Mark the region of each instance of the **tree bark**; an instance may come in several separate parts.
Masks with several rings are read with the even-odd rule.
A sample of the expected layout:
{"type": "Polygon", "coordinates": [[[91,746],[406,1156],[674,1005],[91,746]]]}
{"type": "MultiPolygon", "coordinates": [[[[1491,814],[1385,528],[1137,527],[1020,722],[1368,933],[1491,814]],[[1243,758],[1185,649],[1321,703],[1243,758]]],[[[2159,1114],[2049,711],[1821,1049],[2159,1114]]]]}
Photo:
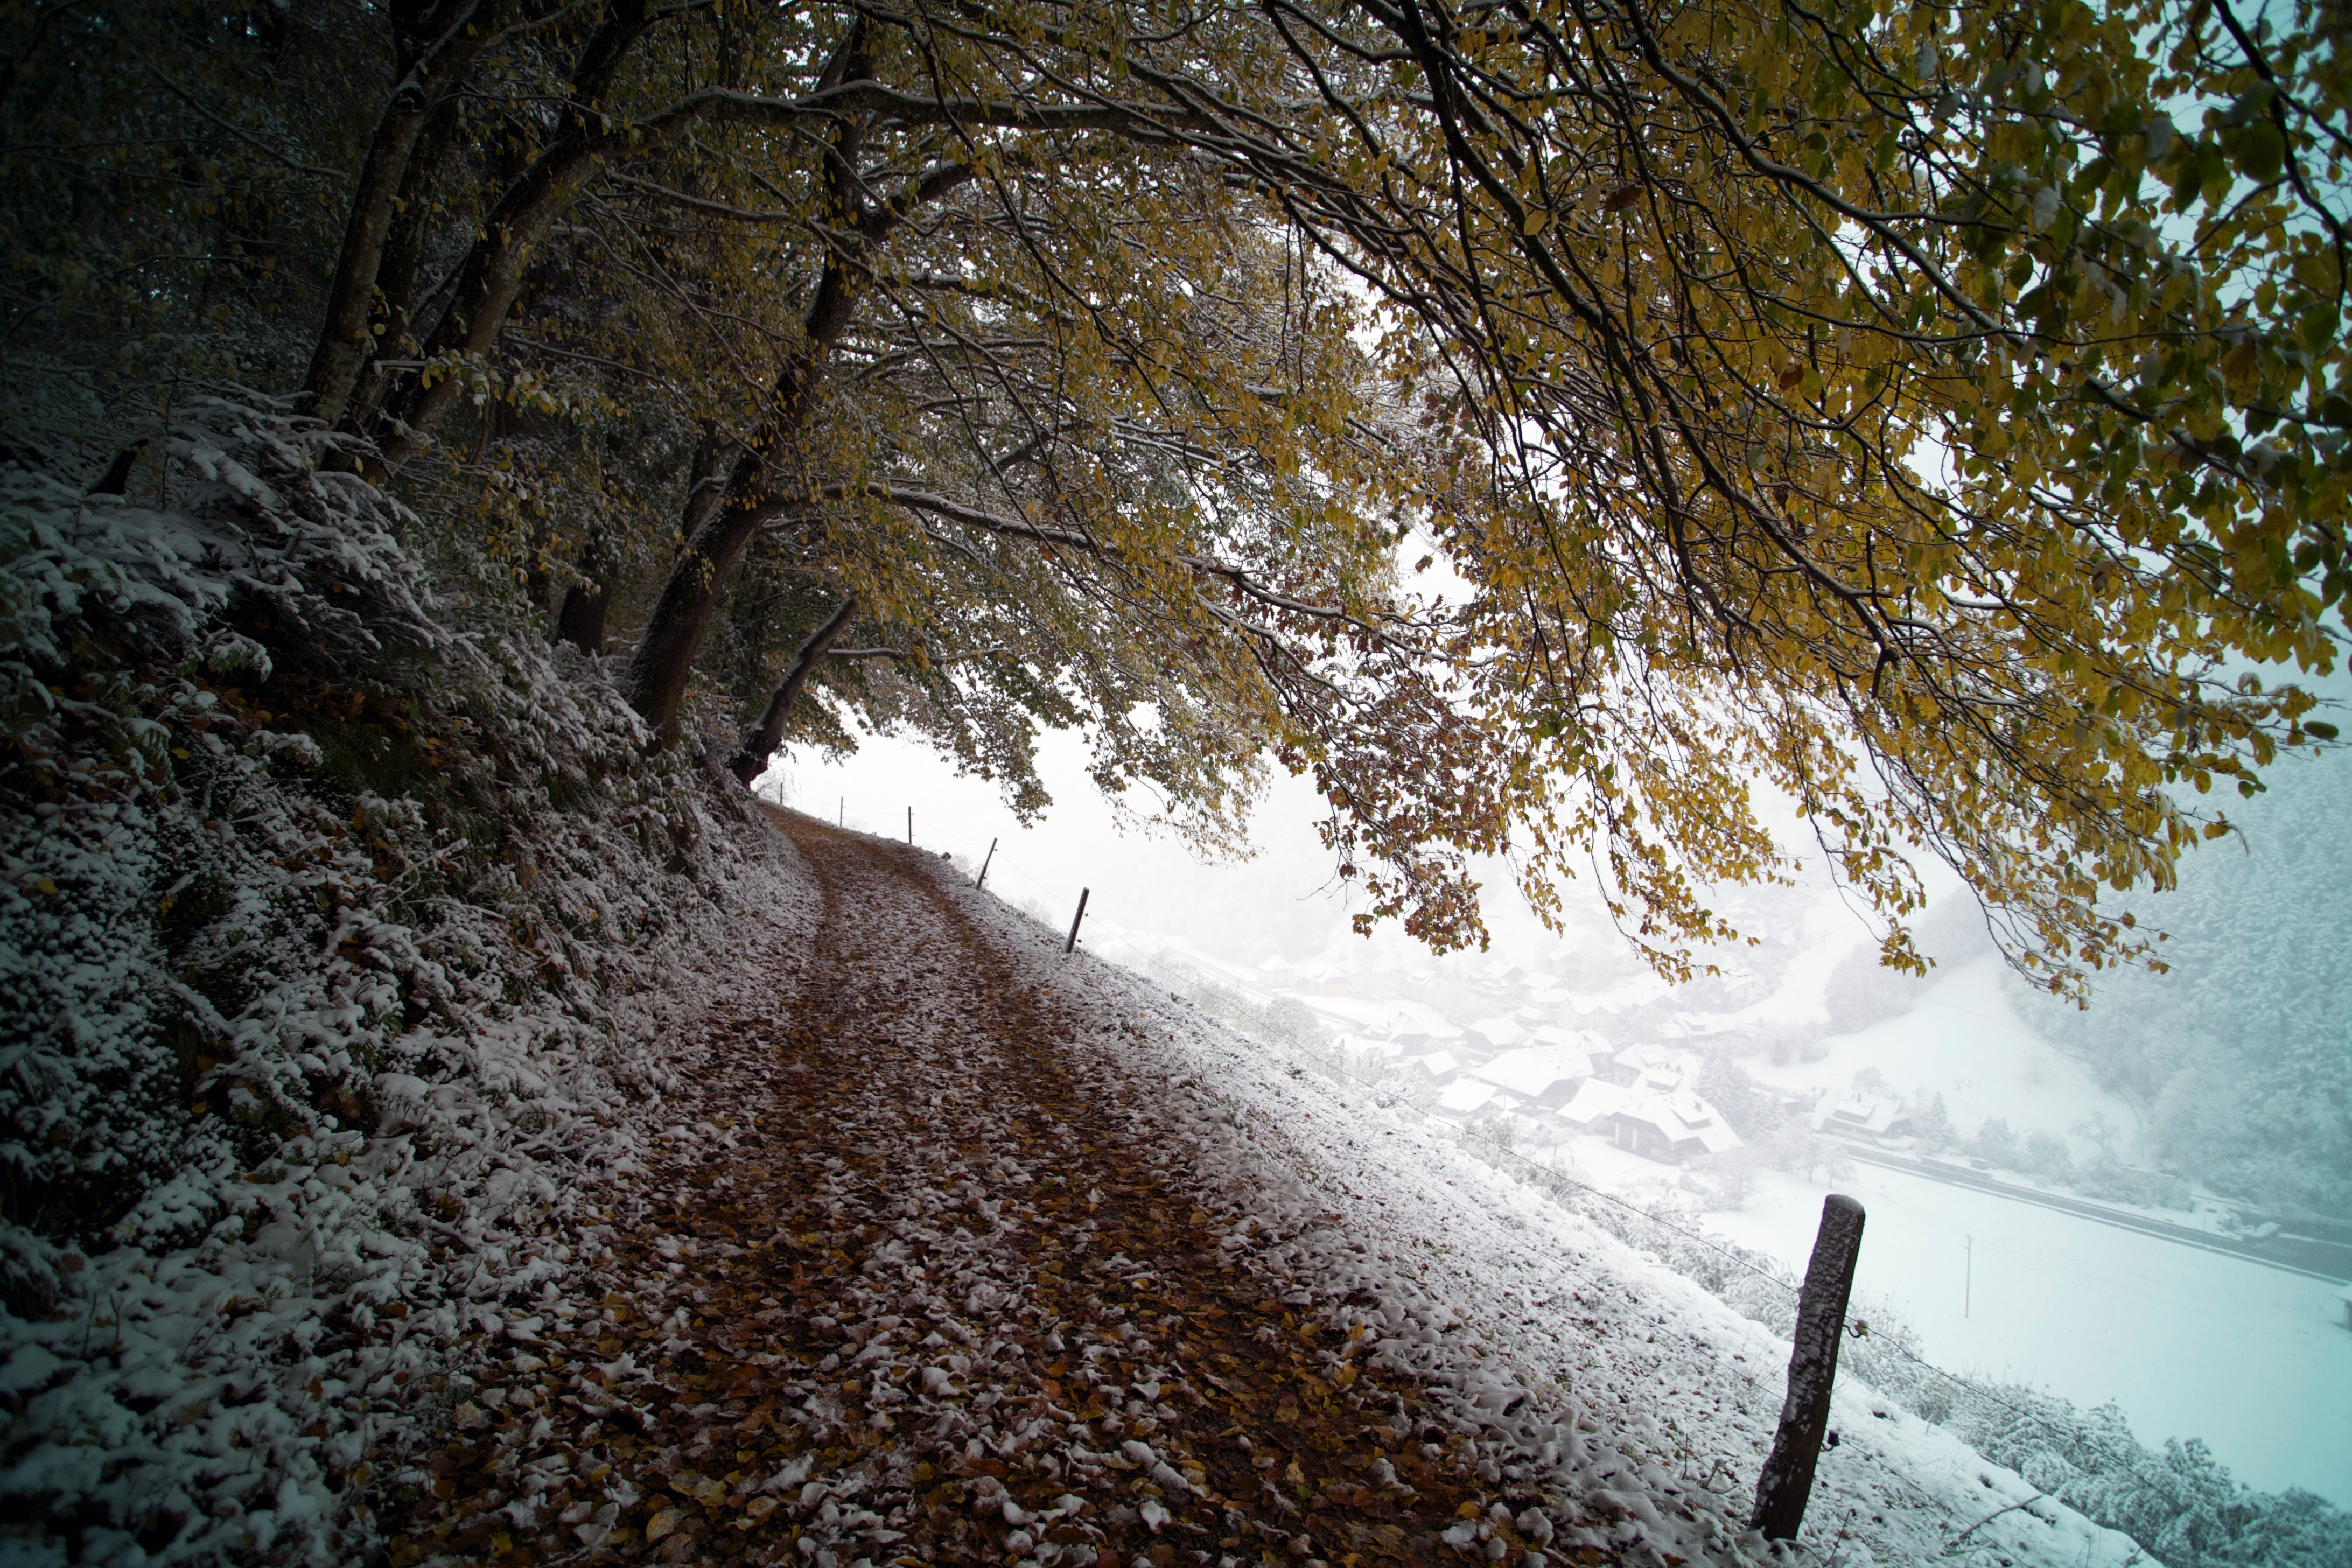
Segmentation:
{"type": "Polygon", "coordinates": [[[606,618],[612,593],[610,581],[601,578],[589,584],[576,584],[567,587],[557,618],[556,639],[572,644],[590,655],[603,654],[606,618]]]}
{"type": "Polygon", "coordinates": [[[747,785],[763,770],[780,744],[791,710],[817,663],[822,660],[848,626],[857,607],[854,596],[842,601],[828,618],[801,644],[789,668],[756,723],[747,729],[728,767],[747,785]]]}
{"type": "MultiPolygon", "coordinates": [[[[425,343],[424,357],[480,355],[493,344],[521,292],[532,256],[556,220],[568,209],[609,151],[630,144],[629,133],[607,127],[599,110],[627,58],[659,18],[648,15],[646,0],[616,0],[574,68],[568,103],[554,139],[503,191],[482,224],[482,235],[461,266],[449,303],[425,343]]],[[[420,378],[385,405],[392,426],[378,442],[384,465],[396,468],[415,452],[466,389],[457,377],[446,374],[426,387],[420,378]]]]}
{"type": "MultiPolygon", "coordinates": [[[[420,321],[418,291],[431,244],[435,178],[451,163],[460,122],[457,97],[446,94],[430,115],[409,160],[378,263],[375,306],[367,327],[369,353],[410,358],[419,353],[426,325],[420,321]]],[[[347,431],[359,432],[373,426],[391,387],[381,370],[370,376],[363,363],[339,421],[347,431]]]]}
{"type": "MultiPolygon", "coordinates": [[[[817,497],[800,446],[815,411],[818,384],[833,346],[846,331],[858,302],[870,253],[915,211],[949,195],[973,176],[968,165],[937,164],[896,202],[870,206],[863,200],[867,185],[858,167],[866,121],[862,116],[843,120],[826,158],[826,185],[832,219],[841,236],[829,258],[803,325],[803,343],[781,370],[761,427],[734,466],[723,500],[704,522],[692,529],[633,654],[628,687],[632,704],[666,745],[677,738],[680,706],[723,581],[761,526],[817,497]]],[[[872,70],[869,27],[863,17],[854,23],[820,79],[820,93],[868,79],[872,70]]]]}
{"type": "Polygon", "coordinates": [[[657,599],[633,654],[628,681],[631,702],[665,745],[677,738],[679,711],[694,664],[723,582],[761,527],[811,498],[796,446],[814,410],[816,384],[830,349],[846,329],[857,302],[856,262],[837,253],[825,268],[803,326],[803,343],[781,370],[762,426],[735,461],[719,503],[695,525],[657,599]],[[783,489],[787,476],[801,478],[798,491],[783,489]]]}
{"type": "Polygon", "coordinates": [[[583,581],[567,586],[562,597],[555,619],[554,640],[572,644],[591,656],[603,655],[607,615],[611,600],[615,569],[606,540],[593,531],[584,542],[577,564],[583,581]]]}
{"type": "Polygon", "coordinates": [[[801,343],[780,368],[762,424],[736,458],[717,504],[709,506],[698,485],[688,500],[687,539],[633,652],[627,684],[632,706],[649,722],[663,745],[677,740],[680,710],[694,664],[725,579],[761,527],[816,499],[802,443],[815,413],[820,380],[832,349],[847,329],[858,304],[871,251],[914,211],[946,195],[973,177],[965,165],[935,167],[898,204],[862,211],[856,194],[863,187],[855,164],[862,143],[862,126],[845,125],[829,158],[831,181],[846,240],[837,244],[823,272],[803,326],[801,343]]]}
{"type": "Polygon", "coordinates": [[[416,144],[429,119],[495,30],[497,0],[395,0],[390,8],[398,80],[372,135],[353,195],[306,386],[308,412],[331,425],[342,423],[362,370],[374,347],[370,327],[383,251],[416,144]]]}

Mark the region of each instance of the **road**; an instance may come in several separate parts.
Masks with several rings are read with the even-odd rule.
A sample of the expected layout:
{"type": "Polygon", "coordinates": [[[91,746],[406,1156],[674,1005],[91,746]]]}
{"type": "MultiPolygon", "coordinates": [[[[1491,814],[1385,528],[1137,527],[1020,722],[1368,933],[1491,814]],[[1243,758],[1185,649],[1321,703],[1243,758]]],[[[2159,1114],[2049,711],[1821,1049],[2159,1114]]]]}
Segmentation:
{"type": "Polygon", "coordinates": [[[2339,1283],[2352,1281],[2352,1247],[2301,1237],[2276,1235],[2261,1240],[2221,1236],[2084,1200],[2017,1185],[1939,1162],[1915,1159],[1850,1142],[1847,1151],[1858,1162],[2052,1209],[2120,1228],[2254,1262],[2293,1273],[2339,1283]]]}

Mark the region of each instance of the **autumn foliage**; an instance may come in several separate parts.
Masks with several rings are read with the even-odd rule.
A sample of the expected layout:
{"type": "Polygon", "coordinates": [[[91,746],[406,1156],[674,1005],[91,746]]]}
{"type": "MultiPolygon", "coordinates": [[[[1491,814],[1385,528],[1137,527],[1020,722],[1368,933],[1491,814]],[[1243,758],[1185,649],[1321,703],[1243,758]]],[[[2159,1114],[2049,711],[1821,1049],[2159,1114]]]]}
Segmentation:
{"type": "Polygon", "coordinates": [[[138,436],[194,382],[300,392],[311,415],[368,442],[362,470],[414,506],[451,577],[592,651],[627,645],[632,700],[662,734],[755,762],[772,739],[844,745],[856,722],[925,734],[1034,811],[1037,727],[1085,725],[1104,788],[1141,791],[1203,844],[1231,842],[1270,758],[1316,777],[1339,869],[1434,945],[1479,940],[1474,856],[1507,854],[1539,910],[1589,871],[1663,967],[1731,932],[1706,885],[1787,871],[1750,792],[1792,799],[1838,873],[1889,919],[1888,960],[1908,965],[1917,853],[1942,856],[1980,892],[2012,952],[2063,988],[2146,947],[2102,892],[2158,884],[2282,747],[2334,738],[2294,679],[2333,668],[2347,583],[2342,18],[2314,5],[1628,4],[986,4],[764,7],[396,0],[385,7],[8,6],[23,51],[0,91],[10,460],[139,484],[138,436]],[[1443,557],[1465,586],[1416,593],[1416,563],[1443,557]],[[121,72],[156,85],[119,109],[121,72]]]}

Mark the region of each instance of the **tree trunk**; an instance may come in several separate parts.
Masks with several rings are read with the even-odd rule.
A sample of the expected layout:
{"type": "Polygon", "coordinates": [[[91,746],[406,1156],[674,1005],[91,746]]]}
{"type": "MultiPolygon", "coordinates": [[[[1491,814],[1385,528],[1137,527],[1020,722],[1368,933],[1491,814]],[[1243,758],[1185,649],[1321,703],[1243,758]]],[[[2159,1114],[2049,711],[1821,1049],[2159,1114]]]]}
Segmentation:
{"type": "Polygon", "coordinates": [[[309,413],[332,425],[343,421],[362,371],[374,347],[370,327],[383,251],[415,146],[430,117],[496,29],[497,0],[397,0],[390,6],[398,80],[371,137],[352,202],[317,344],[305,385],[309,413]]]}
{"type": "MultiPolygon", "coordinates": [[[[781,467],[795,459],[794,448],[814,411],[816,380],[827,352],[848,324],[857,296],[848,263],[837,255],[825,268],[803,327],[805,345],[781,371],[762,427],[736,459],[719,502],[692,528],[633,652],[628,682],[630,700],[665,745],[677,738],[679,712],[698,650],[725,578],[760,528],[806,499],[804,494],[782,492],[781,467]]],[[[689,518],[697,503],[689,498],[689,518]]]]}
{"type": "MultiPolygon", "coordinates": [[[[371,354],[411,358],[418,354],[430,324],[420,321],[418,290],[433,240],[435,177],[453,160],[460,123],[458,98],[446,94],[428,119],[410,157],[378,263],[375,308],[368,324],[371,354]]],[[[369,375],[363,363],[358,383],[347,396],[341,423],[347,431],[363,431],[373,426],[390,389],[383,372],[369,375]]]]}
{"type": "Polygon", "coordinates": [[[574,584],[566,589],[557,618],[555,635],[558,641],[568,642],[592,656],[603,654],[605,625],[612,592],[610,580],[601,577],[588,584],[574,584]]]}
{"type": "Polygon", "coordinates": [[[577,569],[584,581],[567,586],[557,613],[554,635],[557,641],[570,643],[593,657],[603,655],[606,622],[616,569],[605,539],[593,531],[583,545],[577,569]]]}
{"type": "MultiPolygon", "coordinates": [[[[608,152],[630,144],[627,136],[615,133],[599,111],[628,56],[658,19],[648,16],[645,0],[615,0],[604,23],[586,46],[572,76],[570,99],[552,142],[507,185],[482,223],[481,235],[462,264],[446,309],[425,344],[425,357],[483,355],[494,343],[521,292],[532,255],[551,226],[583,190],[608,152]]],[[[428,387],[419,378],[386,405],[393,426],[378,442],[384,465],[396,468],[415,453],[466,390],[458,377],[444,375],[428,387]]]]}
{"type": "MultiPolygon", "coordinates": [[[[466,260],[446,311],[425,345],[425,357],[484,355],[494,344],[522,290],[531,256],[552,225],[580,194],[598,161],[598,146],[583,142],[562,143],[535,162],[501,196],[483,225],[484,234],[466,260]]],[[[415,454],[439,422],[468,390],[463,377],[445,374],[426,386],[420,376],[386,406],[394,425],[378,442],[384,463],[394,468],[415,454]]]]}
{"type": "Polygon", "coordinates": [[[802,642],[786,673],[755,725],[747,729],[728,767],[747,785],[759,774],[780,745],[789,714],[814,669],[849,625],[856,608],[855,597],[845,598],[824,623],[802,642]]]}

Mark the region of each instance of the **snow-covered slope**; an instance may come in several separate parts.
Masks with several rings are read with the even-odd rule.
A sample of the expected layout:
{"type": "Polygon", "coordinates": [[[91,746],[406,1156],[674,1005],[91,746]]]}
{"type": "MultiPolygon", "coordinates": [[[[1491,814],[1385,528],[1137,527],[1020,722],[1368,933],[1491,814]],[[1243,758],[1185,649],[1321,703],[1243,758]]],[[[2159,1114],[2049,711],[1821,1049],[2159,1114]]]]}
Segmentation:
{"type": "Polygon", "coordinates": [[[13,727],[0,777],[0,1562],[349,1562],[371,1542],[362,1498],[376,1453],[445,1418],[430,1388],[483,1302],[534,1300],[582,1262],[554,1231],[585,1174],[628,1169],[646,1150],[665,1091],[697,1065],[688,1031],[804,919],[791,853],[734,790],[680,755],[657,756],[603,670],[495,631],[455,631],[399,535],[415,520],[321,458],[332,437],[264,403],[202,401],[171,435],[173,510],[152,510],[12,469],[0,478],[0,699],[13,727]]]}

